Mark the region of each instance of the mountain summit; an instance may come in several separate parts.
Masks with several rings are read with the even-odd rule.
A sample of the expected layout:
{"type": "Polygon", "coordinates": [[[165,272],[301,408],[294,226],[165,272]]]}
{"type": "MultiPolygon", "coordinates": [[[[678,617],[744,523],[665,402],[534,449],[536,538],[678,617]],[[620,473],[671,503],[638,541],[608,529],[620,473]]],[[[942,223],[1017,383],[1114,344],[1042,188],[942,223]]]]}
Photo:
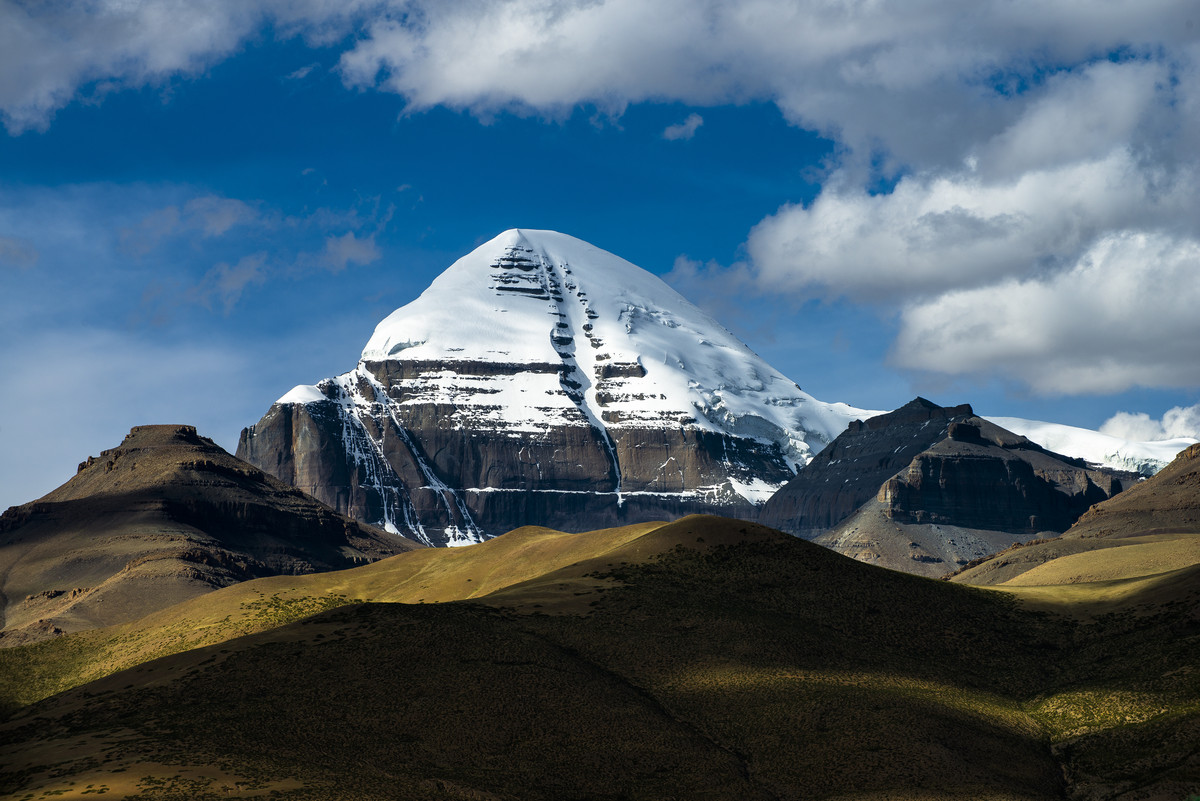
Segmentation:
{"type": "Polygon", "coordinates": [[[550,231],[512,229],[455,262],[417,299],[380,322],[354,370],[311,386],[298,386],[278,400],[259,423],[243,431],[238,455],[349,514],[437,545],[473,542],[528,522],[563,528],[591,527],[699,511],[750,514],[851,421],[874,413],[815,400],[657,277],[623,259],[573,237],[550,231]]]}

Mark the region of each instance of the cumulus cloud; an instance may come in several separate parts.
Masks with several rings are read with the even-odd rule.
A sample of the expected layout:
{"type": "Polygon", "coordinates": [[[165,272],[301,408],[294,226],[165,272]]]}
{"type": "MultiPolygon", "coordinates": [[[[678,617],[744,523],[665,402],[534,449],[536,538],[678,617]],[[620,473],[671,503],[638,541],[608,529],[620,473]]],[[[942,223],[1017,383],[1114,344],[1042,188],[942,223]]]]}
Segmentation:
{"type": "Polygon", "coordinates": [[[1101,433],[1136,441],[1157,441],[1180,438],[1200,439],[1200,404],[1188,407],[1174,407],[1165,412],[1161,419],[1154,419],[1144,412],[1135,413],[1119,412],[1104,423],[1100,428],[1101,433]]]}
{"type": "Polygon", "coordinates": [[[1200,182],[1194,168],[1173,170],[1141,164],[1134,154],[1122,147],[1097,160],[1068,163],[989,181],[971,169],[943,175],[925,174],[902,178],[889,194],[871,194],[865,188],[834,179],[809,206],[786,206],[754,228],[746,244],[760,284],[775,290],[869,300],[900,299],[988,285],[1007,277],[1024,278],[1073,265],[1083,252],[1108,232],[1151,228],[1192,229],[1197,225],[1194,210],[1200,197],[1200,182]]]}
{"type": "MultiPolygon", "coordinates": [[[[11,133],[46,126],[56,110],[78,96],[200,73],[268,25],[279,37],[299,36],[342,50],[336,70],[348,87],[397,93],[412,113],[442,105],[486,117],[503,111],[559,118],[584,103],[615,116],[632,102],[676,102],[696,106],[773,102],[788,120],[838,143],[828,179],[812,203],[780,207],[748,234],[747,263],[734,271],[766,292],[866,301],[900,317],[895,363],[958,375],[995,370],[1047,392],[1102,392],[1136,384],[1174,386],[1197,381],[1193,356],[1173,345],[1195,326],[1172,312],[1157,325],[1096,334],[1095,343],[1110,344],[1100,365],[1065,322],[1112,327],[1155,317],[1153,303],[1192,296],[1193,276],[1182,270],[1200,237],[1200,11],[1177,0],[1115,0],[1101,4],[1015,0],[831,3],[820,0],[353,0],[251,0],[31,3],[0,0],[0,114],[11,133]],[[1104,280],[1116,287],[1173,281],[1125,299],[1123,307],[1085,280],[1104,280]],[[1178,355],[1181,370],[1169,372],[1166,357],[1135,358],[1133,350],[1178,355]],[[982,308],[1003,315],[991,321],[969,321],[982,308]]],[[[146,245],[189,225],[214,238],[240,222],[246,209],[223,207],[166,210],[130,239],[146,245]]],[[[378,258],[373,239],[351,232],[331,239],[314,258],[332,271],[378,258]]],[[[662,133],[687,139],[703,121],[698,113],[662,133]]]]}
{"type": "Polygon", "coordinates": [[[998,373],[1024,381],[1035,390],[1047,394],[1114,393],[1136,386],[1181,387],[1200,385],[1200,318],[1194,313],[1200,302],[1200,244],[1165,233],[1125,233],[1104,236],[1068,270],[1025,279],[1007,279],[992,285],[948,292],[904,309],[892,354],[892,362],[903,367],[962,375],[986,376],[998,373]]]}
{"type": "Polygon", "coordinates": [[[905,164],[947,165],[964,158],[973,144],[1002,131],[1040,96],[1044,74],[1104,60],[1113,51],[1152,53],[1189,42],[1189,10],[1170,0],[1113,2],[1101,9],[1075,4],[984,2],[967,9],[952,0],[930,0],[916,8],[900,3],[839,4],[778,0],[732,3],[721,0],[616,0],[582,3],[571,0],[515,0],[489,3],[441,0],[405,3],[406,15],[383,12],[364,23],[365,35],[341,58],[342,75],[351,85],[376,87],[403,95],[414,110],[443,105],[484,113],[507,109],[554,115],[586,102],[615,113],[634,101],[670,99],[698,105],[764,100],[776,103],[791,121],[828,135],[867,156],[878,147],[905,164]]]}
{"type": "Polygon", "coordinates": [[[680,140],[690,140],[695,134],[697,130],[703,123],[703,118],[698,113],[691,113],[683,122],[668,126],[663,132],[662,137],[667,140],[671,141],[680,140]]]}

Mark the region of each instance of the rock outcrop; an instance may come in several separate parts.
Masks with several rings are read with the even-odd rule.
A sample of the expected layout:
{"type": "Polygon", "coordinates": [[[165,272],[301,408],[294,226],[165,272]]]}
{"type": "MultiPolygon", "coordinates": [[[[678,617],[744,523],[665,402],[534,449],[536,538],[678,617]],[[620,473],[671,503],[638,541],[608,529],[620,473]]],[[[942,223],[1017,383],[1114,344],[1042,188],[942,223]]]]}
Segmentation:
{"type": "Polygon", "coordinates": [[[508,231],[455,263],[419,298],[380,323],[353,371],[288,393],[241,436],[237,455],[351,516],[435,545],[474,543],[523,524],[573,531],[707,511],[746,518],[862,410],[818,402],[755,355],[727,331],[648,272],[578,240],[554,232],[508,231]]]}
{"type": "Polygon", "coordinates": [[[1123,492],[1087,509],[1061,537],[1025,544],[974,562],[953,577],[954,582],[989,585],[1009,582],[1021,584],[1068,583],[1155,574],[1196,563],[1200,545],[1200,443],[1184,449],[1166,468],[1123,492]],[[1057,569],[1045,569],[1055,562],[1057,569]]]}
{"type": "Polygon", "coordinates": [[[35,502],[8,509],[0,518],[0,643],[12,644],[51,634],[129,621],[176,602],[238,581],[266,576],[334,570],[361,564],[417,547],[416,543],[349,519],[255,467],[233,457],[189,425],[135,426],[120,445],[84,461],[73,479],[35,502]]]}
{"type": "Polygon", "coordinates": [[[891,413],[853,424],[765,505],[759,521],[819,542],[857,559],[935,577],[1019,541],[1056,536],[1067,529],[1094,504],[1108,499],[1138,480],[1138,475],[1091,467],[1082,461],[1057,454],[973,414],[970,405],[944,408],[920,398],[891,413]]]}
{"type": "Polygon", "coordinates": [[[947,436],[950,425],[974,417],[970,404],[945,408],[919,397],[894,411],[849,423],[847,429],[822,451],[763,506],[758,519],[765,524],[809,539],[832,528],[877,494],[888,479],[909,465],[917,455],[947,436]]]}

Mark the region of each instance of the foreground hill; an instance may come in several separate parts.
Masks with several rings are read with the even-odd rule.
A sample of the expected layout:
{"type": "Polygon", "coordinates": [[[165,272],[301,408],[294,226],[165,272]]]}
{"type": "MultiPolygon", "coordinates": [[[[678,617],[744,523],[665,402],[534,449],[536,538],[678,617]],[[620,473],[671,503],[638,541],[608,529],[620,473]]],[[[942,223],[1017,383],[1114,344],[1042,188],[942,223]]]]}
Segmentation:
{"type": "Polygon", "coordinates": [[[761,526],[707,516],[580,535],[528,528],[469,549],[414,552],[341,573],[256,580],[215,592],[130,625],[0,652],[0,690],[14,699],[56,671],[69,688],[14,713],[0,729],[0,791],[15,797],[251,798],[320,799],[798,798],[919,799],[1186,798],[1200,780],[1195,744],[1200,733],[1200,682],[1191,667],[1200,637],[1190,613],[1200,601],[1200,585],[1189,578],[1132,595],[1091,618],[1074,602],[1051,613],[1028,611],[1009,594],[933,581],[865,565],[761,526]],[[492,591],[469,600],[442,604],[364,603],[391,593],[467,597],[485,580],[492,591]],[[150,641],[173,653],[110,674],[112,653],[151,652],[150,641]],[[78,686],[89,661],[98,680],[78,686]],[[209,645],[189,650],[188,638],[209,637],[209,645]]]}
{"type": "Polygon", "coordinates": [[[160,425],[134,427],[120,446],[88,459],[70,481],[37,501],[7,510],[0,518],[0,641],[4,644],[139,619],[149,612],[239,581],[277,574],[295,574],[340,569],[418,547],[415,543],[346,518],[291,487],[234,458],[190,426],[160,425]]]}
{"type": "Polygon", "coordinates": [[[1068,529],[1091,505],[1107,499],[1138,480],[1137,474],[1116,472],[1056,453],[975,415],[969,404],[945,408],[919,397],[897,410],[852,424],[764,505],[759,521],[818,542],[848,556],[885,567],[935,577],[1017,542],[1053,536],[1068,529]]]}
{"type": "Polygon", "coordinates": [[[1036,542],[1005,551],[969,567],[953,577],[955,582],[986,585],[1055,585],[1107,580],[1118,580],[1163,573],[1200,562],[1200,445],[1193,445],[1181,452],[1172,463],[1152,477],[1089,510],[1060,538],[1047,542],[1036,542]]]}

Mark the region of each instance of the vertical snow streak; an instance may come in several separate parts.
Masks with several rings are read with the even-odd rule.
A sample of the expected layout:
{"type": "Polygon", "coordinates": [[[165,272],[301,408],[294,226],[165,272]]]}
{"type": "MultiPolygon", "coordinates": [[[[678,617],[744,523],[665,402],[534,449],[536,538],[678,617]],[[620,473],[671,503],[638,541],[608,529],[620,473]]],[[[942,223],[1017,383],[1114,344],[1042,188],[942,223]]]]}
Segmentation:
{"type": "Polygon", "coordinates": [[[419,540],[427,544],[432,544],[422,526],[408,497],[400,492],[402,484],[384,455],[380,444],[376,443],[356,413],[355,388],[348,381],[339,381],[339,414],[342,424],[342,438],[348,460],[359,470],[359,487],[372,489],[377,493],[383,517],[381,521],[369,521],[391,532],[398,532],[395,513],[398,508],[403,517],[405,528],[419,540]]]}
{"type": "Polygon", "coordinates": [[[385,405],[390,419],[405,444],[426,481],[426,488],[434,491],[445,509],[450,523],[445,530],[448,540],[447,544],[452,546],[478,543],[487,539],[475,523],[467,505],[458,493],[439,478],[411,438],[407,430],[396,416],[394,407],[390,402],[385,405]],[[465,531],[455,523],[455,516],[448,499],[452,500],[465,527],[465,531]]]}
{"type": "MultiPolygon", "coordinates": [[[[598,409],[596,381],[596,367],[595,348],[585,349],[585,356],[590,352],[590,372],[579,365],[579,348],[573,343],[569,352],[558,351],[565,364],[570,367],[582,390],[576,399],[575,393],[569,393],[572,399],[591,424],[599,433],[605,445],[615,478],[615,493],[618,505],[623,505],[621,468],[614,443],[598,409]]],[[[545,253],[538,253],[543,269],[542,274],[545,288],[556,304],[558,312],[569,321],[572,343],[576,342],[581,333],[590,340],[593,334],[583,328],[588,316],[587,301],[575,294],[577,303],[571,304],[564,290],[569,288],[570,284],[566,278],[570,271],[569,264],[560,265],[564,273],[560,276],[557,267],[545,253]],[[579,320],[581,314],[584,322],[579,320]]]]}
{"type": "MultiPolygon", "coordinates": [[[[369,403],[384,410],[410,453],[426,482],[425,488],[432,490],[437,496],[446,512],[449,523],[445,530],[449,545],[461,545],[481,542],[486,538],[475,523],[465,503],[457,492],[441,481],[410,437],[407,430],[396,415],[395,406],[383,387],[371,374],[360,365],[351,374],[368,383],[374,396],[369,403]],[[456,523],[455,509],[459,512],[458,519],[464,520],[465,530],[456,523]],[[453,501],[454,509],[447,497],[453,501]]],[[[382,443],[365,434],[382,463],[388,464],[383,452],[382,443]]],[[[421,526],[422,541],[433,545],[421,526]]],[[[388,465],[397,486],[403,483],[388,465]]],[[[413,508],[413,518],[417,517],[413,508]]]]}

